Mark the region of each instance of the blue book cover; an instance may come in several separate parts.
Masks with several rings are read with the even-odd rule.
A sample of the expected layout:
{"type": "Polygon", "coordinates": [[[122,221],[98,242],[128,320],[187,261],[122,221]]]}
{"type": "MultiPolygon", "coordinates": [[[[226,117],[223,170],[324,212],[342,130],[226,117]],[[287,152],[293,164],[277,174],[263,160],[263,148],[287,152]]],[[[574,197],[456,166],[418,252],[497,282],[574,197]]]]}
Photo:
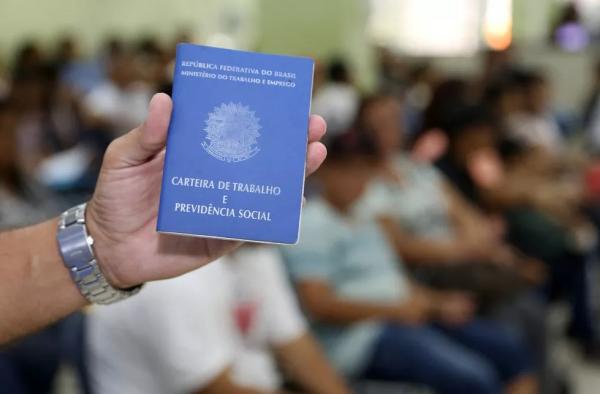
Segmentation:
{"type": "Polygon", "coordinates": [[[292,244],[298,242],[305,173],[305,161],[314,64],[309,58],[254,53],[188,44],[178,44],[173,89],[173,110],[168,136],[157,228],[159,232],[260,242],[292,244]]]}

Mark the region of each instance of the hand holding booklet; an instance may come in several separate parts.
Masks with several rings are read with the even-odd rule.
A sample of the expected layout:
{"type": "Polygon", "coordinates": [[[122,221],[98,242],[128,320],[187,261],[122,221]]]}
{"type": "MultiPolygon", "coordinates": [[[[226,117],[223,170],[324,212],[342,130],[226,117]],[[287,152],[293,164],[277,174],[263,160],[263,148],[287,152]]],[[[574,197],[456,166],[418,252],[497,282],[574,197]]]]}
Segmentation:
{"type": "Polygon", "coordinates": [[[291,244],[298,242],[300,217],[303,195],[309,117],[314,63],[308,58],[262,54],[186,44],[179,44],[177,50],[173,90],[173,113],[169,129],[157,228],[159,232],[260,242],[291,244]]]}

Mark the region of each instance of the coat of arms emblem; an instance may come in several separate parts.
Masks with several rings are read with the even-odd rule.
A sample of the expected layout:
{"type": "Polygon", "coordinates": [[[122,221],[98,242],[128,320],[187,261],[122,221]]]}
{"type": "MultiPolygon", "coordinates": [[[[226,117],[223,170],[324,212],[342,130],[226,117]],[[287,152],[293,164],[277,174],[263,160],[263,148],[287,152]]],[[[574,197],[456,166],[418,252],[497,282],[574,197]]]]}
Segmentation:
{"type": "Polygon", "coordinates": [[[259,151],[257,140],[260,135],[261,127],[259,121],[254,112],[249,107],[239,103],[224,103],[219,106],[214,108],[213,112],[209,113],[204,130],[206,133],[206,139],[201,143],[206,152],[215,158],[227,162],[239,162],[247,160],[256,155],[259,151]]]}

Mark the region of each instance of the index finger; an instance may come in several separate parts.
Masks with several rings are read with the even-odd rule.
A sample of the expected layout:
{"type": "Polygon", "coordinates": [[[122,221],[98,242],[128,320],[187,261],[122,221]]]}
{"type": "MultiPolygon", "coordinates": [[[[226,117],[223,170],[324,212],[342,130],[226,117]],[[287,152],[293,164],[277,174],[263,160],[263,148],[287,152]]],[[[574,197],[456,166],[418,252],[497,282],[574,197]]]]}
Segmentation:
{"type": "Polygon", "coordinates": [[[325,135],[327,126],[325,121],[322,116],[316,115],[311,115],[309,121],[309,128],[308,143],[318,141],[325,135]]]}

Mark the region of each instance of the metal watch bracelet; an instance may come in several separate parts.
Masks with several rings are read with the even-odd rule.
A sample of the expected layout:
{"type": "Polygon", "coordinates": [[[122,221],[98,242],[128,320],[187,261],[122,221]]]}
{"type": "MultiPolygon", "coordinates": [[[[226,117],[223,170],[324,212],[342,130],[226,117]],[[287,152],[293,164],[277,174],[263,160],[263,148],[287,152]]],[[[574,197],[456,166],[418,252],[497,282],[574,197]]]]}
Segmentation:
{"type": "Polygon", "coordinates": [[[93,238],[88,234],[85,219],[86,204],[84,203],[65,211],[60,217],[58,225],[57,240],[59,248],[63,261],[73,280],[85,298],[92,303],[99,304],[110,304],[127,298],[139,292],[142,286],[138,286],[128,289],[117,289],[109,284],[99,267],[93,251],[93,238]]]}

